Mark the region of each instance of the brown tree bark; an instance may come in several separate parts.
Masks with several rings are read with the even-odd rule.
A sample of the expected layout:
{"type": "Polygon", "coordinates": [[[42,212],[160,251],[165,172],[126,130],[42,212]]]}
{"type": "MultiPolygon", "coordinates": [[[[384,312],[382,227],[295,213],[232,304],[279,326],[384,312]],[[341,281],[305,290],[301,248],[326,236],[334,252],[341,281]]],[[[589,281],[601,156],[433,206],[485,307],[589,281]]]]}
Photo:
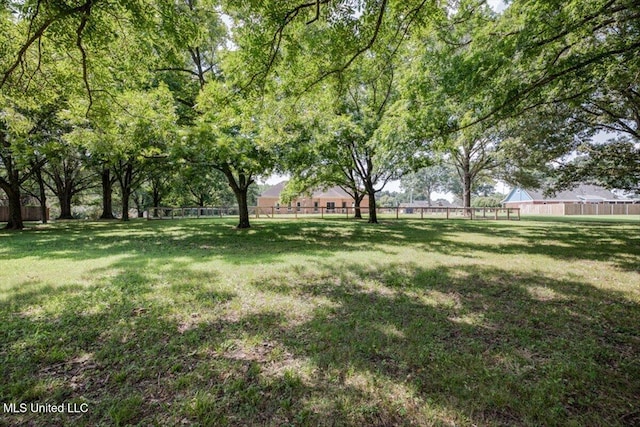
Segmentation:
{"type": "Polygon", "coordinates": [[[101,175],[102,187],[102,213],[99,219],[115,219],[115,216],[113,214],[112,200],[113,188],[113,181],[110,174],[110,169],[106,166],[102,171],[101,175]]]}
{"type": "Polygon", "coordinates": [[[14,230],[22,230],[24,226],[21,208],[21,199],[20,188],[19,184],[14,185],[13,178],[12,181],[8,187],[6,188],[3,187],[8,198],[9,206],[9,219],[5,229],[14,230]]]}
{"type": "Polygon", "coordinates": [[[9,219],[4,229],[16,230],[20,230],[24,228],[21,207],[21,201],[20,180],[19,171],[15,169],[13,161],[10,155],[1,157],[7,172],[7,179],[0,177],[0,188],[5,192],[8,199],[9,207],[9,219]]]}

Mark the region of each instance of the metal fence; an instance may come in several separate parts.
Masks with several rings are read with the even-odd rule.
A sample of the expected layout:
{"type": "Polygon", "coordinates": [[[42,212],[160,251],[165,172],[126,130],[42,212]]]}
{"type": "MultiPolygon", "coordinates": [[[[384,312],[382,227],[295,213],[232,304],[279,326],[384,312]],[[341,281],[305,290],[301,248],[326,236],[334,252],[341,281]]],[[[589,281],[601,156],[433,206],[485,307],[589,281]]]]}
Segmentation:
{"type": "MultiPolygon", "coordinates": [[[[472,208],[450,207],[419,207],[415,208],[397,207],[376,207],[376,213],[379,218],[388,218],[441,219],[500,220],[520,220],[520,208],[472,208]]],[[[370,208],[340,207],[333,208],[321,207],[260,207],[254,206],[249,208],[249,215],[256,218],[291,218],[295,219],[300,217],[309,218],[335,218],[339,217],[354,218],[359,210],[362,217],[368,217],[370,208]]],[[[238,207],[153,207],[146,212],[147,219],[207,218],[215,217],[238,216],[238,207]]]]}

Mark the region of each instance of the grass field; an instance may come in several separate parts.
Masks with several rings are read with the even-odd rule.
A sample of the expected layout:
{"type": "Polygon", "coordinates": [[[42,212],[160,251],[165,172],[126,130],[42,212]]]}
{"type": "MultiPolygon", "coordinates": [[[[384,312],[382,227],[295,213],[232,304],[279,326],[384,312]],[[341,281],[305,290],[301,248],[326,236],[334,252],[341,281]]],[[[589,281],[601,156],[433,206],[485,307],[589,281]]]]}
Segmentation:
{"type": "Polygon", "coordinates": [[[376,226],[352,220],[255,220],[251,230],[236,230],[232,220],[192,220],[120,223],[63,223],[36,227],[20,233],[0,232],[0,425],[313,425],[397,426],[640,425],[640,219],[546,219],[517,222],[386,220],[376,226]],[[7,413],[7,404],[74,404],[86,413],[7,413]]]}

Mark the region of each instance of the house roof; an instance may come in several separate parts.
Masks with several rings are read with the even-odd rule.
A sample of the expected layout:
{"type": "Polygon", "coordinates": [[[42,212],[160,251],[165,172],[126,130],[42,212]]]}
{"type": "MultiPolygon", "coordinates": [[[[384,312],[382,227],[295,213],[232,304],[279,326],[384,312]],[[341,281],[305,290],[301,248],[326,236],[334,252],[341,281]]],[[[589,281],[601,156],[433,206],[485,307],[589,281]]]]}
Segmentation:
{"type": "Polygon", "coordinates": [[[562,191],[557,193],[553,196],[545,196],[543,191],[524,189],[517,187],[513,189],[502,202],[533,201],[561,201],[584,202],[595,202],[617,200],[622,200],[609,190],[599,186],[593,185],[581,184],[571,190],[562,191]]]}
{"type": "MultiPolygon", "coordinates": [[[[318,189],[314,190],[311,197],[320,199],[321,198],[350,198],[352,197],[341,188],[337,186],[324,189],[318,189]]],[[[281,181],[263,192],[259,197],[272,198],[279,198],[281,193],[285,187],[288,181],[281,181]]]]}
{"type": "Polygon", "coordinates": [[[337,186],[336,186],[325,189],[321,189],[315,190],[312,194],[312,198],[351,198],[343,189],[337,186]]]}
{"type": "Polygon", "coordinates": [[[283,190],[288,181],[282,181],[270,187],[261,194],[260,197],[279,198],[280,194],[283,190]]]}

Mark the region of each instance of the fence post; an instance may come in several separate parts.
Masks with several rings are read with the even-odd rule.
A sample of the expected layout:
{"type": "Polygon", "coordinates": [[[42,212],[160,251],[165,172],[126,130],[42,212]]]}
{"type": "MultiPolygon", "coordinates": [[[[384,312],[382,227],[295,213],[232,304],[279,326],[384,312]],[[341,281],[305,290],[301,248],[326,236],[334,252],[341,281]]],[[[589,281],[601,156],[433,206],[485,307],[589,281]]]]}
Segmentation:
{"type": "Polygon", "coordinates": [[[510,212],[511,208],[507,208],[507,220],[510,220],[510,212]]]}
{"type": "Polygon", "coordinates": [[[424,208],[421,207],[420,209],[421,211],[421,219],[424,219],[424,208]]]}
{"type": "Polygon", "coordinates": [[[446,218],[448,221],[450,214],[449,209],[451,208],[447,207],[446,210],[446,218]]]}
{"type": "Polygon", "coordinates": [[[399,206],[397,206],[396,209],[396,219],[399,219],[399,206]]]}
{"type": "Polygon", "coordinates": [[[324,217],[324,207],[320,207],[321,213],[321,219],[325,218],[324,217]]]}

